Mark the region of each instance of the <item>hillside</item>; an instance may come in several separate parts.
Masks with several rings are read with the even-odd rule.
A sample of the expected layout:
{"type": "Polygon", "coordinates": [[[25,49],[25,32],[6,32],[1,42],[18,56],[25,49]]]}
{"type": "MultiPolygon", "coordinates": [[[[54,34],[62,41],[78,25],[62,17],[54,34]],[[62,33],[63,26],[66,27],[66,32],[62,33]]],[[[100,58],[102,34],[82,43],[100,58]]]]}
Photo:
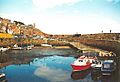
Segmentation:
{"type": "Polygon", "coordinates": [[[26,35],[32,37],[30,36],[36,35],[43,36],[48,35],[46,34],[40,30],[36,28],[35,24],[36,23],[27,25],[22,22],[18,21],[12,21],[9,19],[4,18],[0,17],[0,33],[7,33],[15,35],[17,34],[21,34],[26,35]]]}

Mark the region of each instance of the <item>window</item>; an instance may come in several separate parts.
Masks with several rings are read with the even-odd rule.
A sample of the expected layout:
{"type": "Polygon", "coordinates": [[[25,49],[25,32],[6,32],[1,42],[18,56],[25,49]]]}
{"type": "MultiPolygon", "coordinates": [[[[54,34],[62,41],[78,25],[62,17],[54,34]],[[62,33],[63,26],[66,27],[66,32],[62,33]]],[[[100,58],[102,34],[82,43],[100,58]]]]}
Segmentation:
{"type": "Polygon", "coordinates": [[[110,64],[104,64],[104,68],[110,68],[110,64]]]}
{"type": "Polygon", "coordinates": [[[79,60],[79,62],[83,62],[83,60],[79,60]]]}

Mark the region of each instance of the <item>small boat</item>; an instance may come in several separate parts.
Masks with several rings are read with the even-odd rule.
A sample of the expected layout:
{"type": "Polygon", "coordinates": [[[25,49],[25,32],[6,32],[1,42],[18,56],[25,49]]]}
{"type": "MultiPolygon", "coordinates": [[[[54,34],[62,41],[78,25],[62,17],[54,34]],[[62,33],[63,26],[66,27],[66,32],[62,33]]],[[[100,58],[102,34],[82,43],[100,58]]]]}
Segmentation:
{"type": "Polygon", "coordinates": [[[7,51],[8,50],[10,49],[6,47],[0,47],[0,51],[3,52],[7,51]]]}
{"type": "Polygon", "coordinates": [[[46,47],[52,47],[52,45],[46,43],[42,43],[44,44],[41,44],[41,46],[46,47]]]}
{"type": "Polygon", "coordinates": [[[16,47],[12,48],[12,50],[24,50],[24,48],[20,47],[16,47]]]}
{"type": "Polygon", "coordinates": [[[105,51],[103,52],[99,52],[99,56],[102,57],[116,57],[116,54],[112,52],[105,51]]]}
{"type": "Polygon", "coordinates": [[[24,48],[27,50],[33,50],[31,49],[35,46],[31,44],[27,44],[24,48]]]}
{"type": "Polygon", "coordinates": [[[4,73],[1,73],[0,76],[0,82],[7,82],[6,77],[4,73]]]}
{"type": "Polygon", "coordinates": [[[26,50],[32,50],[32,46],[28,46],[27,45],[26,50]]]}
{"type": "Polygon", "coordinates": [[[16,44],[15,44],[12,49],[13,50],[24,50],[24,47],[19,46],[16,44]]]}
{"type": "Polygon", "coordinates": [[[6,76],[4,75],[6,74],[2,73],[0,74],[0,78],[2,78],[6,76]]]}
{"type": "Polygon", "coordinates": [[[95,57],[89,57],[82,55],[84,56],[79,57],[77,60],[76,59],[72,65],[71,63],[71,65],[73,69],[73,71],[80,71],[89,69],[91,67],[92,61],[96,59],[95,57]]]}
{"type": "Polygon", "coordinates": [[[93,69],[94,70],[101,70],[102,65],[102,61],[96,60],[92,62],[91,66],[93,69]]]}
{"type": "Polygon", "coordinates": [[[29,45],[31,46],[27,46],[26,49],[27,50],[32,50],[33,46],[34,45],[29,45]]]}
{"type": "Polygon", "coordinates": [[[116,62],[113,61],[115,60],[105,60],[102,65],[101,69],[102,75],[111,75],[116,69],[116,62]]]}

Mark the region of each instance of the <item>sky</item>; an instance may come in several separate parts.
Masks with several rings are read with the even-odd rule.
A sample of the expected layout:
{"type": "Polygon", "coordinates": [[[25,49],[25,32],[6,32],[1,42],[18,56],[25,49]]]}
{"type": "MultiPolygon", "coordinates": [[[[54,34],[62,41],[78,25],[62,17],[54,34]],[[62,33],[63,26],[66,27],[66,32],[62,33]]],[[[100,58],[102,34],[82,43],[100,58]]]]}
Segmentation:
{"type": "Polygon", "coordinates": [[[88,34],[101,33],[102,29],[104,33],[109,33],[111,29],[113,31],[111,32],[118,33],[120,32],[120,0],[0,0],[0,17],[7,18],[13,20],[24,22],[26,24],[31,24],[35,23],[36,24],[36,28],[38,28],[42,31],[49,34],[77,34],[75,33],[84,34],[88,34]]]}

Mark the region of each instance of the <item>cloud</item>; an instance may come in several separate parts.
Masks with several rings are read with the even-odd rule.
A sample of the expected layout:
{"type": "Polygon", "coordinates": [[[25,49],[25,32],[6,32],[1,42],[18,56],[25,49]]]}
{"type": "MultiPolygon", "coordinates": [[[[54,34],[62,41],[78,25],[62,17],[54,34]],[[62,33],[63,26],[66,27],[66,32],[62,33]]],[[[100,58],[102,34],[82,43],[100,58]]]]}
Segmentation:
{"type": "Polygon", "coordinates": [[[120,25],[119,22],[112,19],[111,18],[97,15],[91,15],[87,16],[79,15],[68,16],[62,15],[49,15],[45,16],[43,15],[38,19],[39,21],[37,22],[36,20],[36,24],[39,28],[40,25],[40,29],[47,33],[58,34],[73,34],[77,32],[82,34],[93,33],[98,33],[102,31],[100,30],[106,30],[106,32],[109,32],[110,29],[114,31],[115,32],[116,32],[120,31],[115,28],[118,28],[119,29],[120,25]],[[87,30],[88,29],[90,30],[87,30]]]}
{"type": "Polygon", "coordinates": [[[36,28],[38,28],[42,31],[46,33],[53,34],[73,34],[77,32],[82,34],[97,33],[101,32],[101,30],[104,30],[104,32],[109,32],[110,28],[112,31],[113,32],[119,32],[120,30],[120,25],[119,21],[113,20],[113,19],[96,15],[92,15],[88,16],[78,15],[68,16],[59,14],[53,15],[43,15],[45,14],[38,15],[40,14],[31,16],[27,15],[11,14],[0,14],[0,16],[14,20],[16,20],[24,22],[26,24],[30,24],[31,22],[31,24],[35,22],[36,24],[36,28]],[[88,29],[90,30],[87,30],[88,29]]]}
{"type": "Polygon", "coordinates": [[[13,20],[24,22],[26,24],[33,24],[35,21],[34,22],[35,18],[34,19],[35,16],[31,14],[24,15],[26,14],[18,13],[10,13],[8,14],[4,13],[0,13],[0,16],[4,18],[11,19],[9,20],[15,21],[13,20]],[[31,21],[31,19],[32,19],[32,20],[31,21]]]}
{"type": "Polygon", "coordinates": [[[32,0],[34,5],[40,9],[44,10],[45,9],[51,8],[56,6],[60,6],[64,4],[72,4],[76,3],[80,1],[85,1],[83,0],[32,0]]]}
{"type": "Polygon", "coordinates": [[[71,77],[70,76],[70,72],[64,71],[66,70],[52,68],[46,66],[43,66],[39,67],[39,68],[35,70],[34,74],[39,77],[41,77],[50,81],[51,82],[70,82],[71,77]]]}
{"type": "MultiPolygon", "coordinates": [[[[44,32],[46,33],[53,34],[73,34],[77,32],[82,34],[93,33],[98,33],[102,31],[100,30],[106,30],[107,33],[107,30],[111,29],[115,31],[116,32],[118,32],[118,29],[115,29],[120,27],[120,26],[119,22],[111,18],[108,18],[104,16],[100,15],[97,12],[98,16],[94,15],[91,16],[89,12],[86,16],[78,13],[82,10],[75,10],[68,12],[66,11],[68,10],[63,11],[65,10],[52,11],[48,11],[42,12],[39,10],[45,10],[51,8],[53,8],[57,6],[68,5],[74,4],[82,1],[89,2],[93,2],[96,0],[33,0],[34,5],[37,7],[37,11],[38,15],[36,15],[36,26],[44,32]],[[69,13],[71,14],[73,15],[69,15],[69,13]],[[88,30],[85,29],[90,29],[88,30]],[[68,30],[69,28],[69,32],[68,30]]],[[[116,2],[120,1],[120,0],[105,0],[103,1],[114,2],[112,3],[116,2]]]]}

